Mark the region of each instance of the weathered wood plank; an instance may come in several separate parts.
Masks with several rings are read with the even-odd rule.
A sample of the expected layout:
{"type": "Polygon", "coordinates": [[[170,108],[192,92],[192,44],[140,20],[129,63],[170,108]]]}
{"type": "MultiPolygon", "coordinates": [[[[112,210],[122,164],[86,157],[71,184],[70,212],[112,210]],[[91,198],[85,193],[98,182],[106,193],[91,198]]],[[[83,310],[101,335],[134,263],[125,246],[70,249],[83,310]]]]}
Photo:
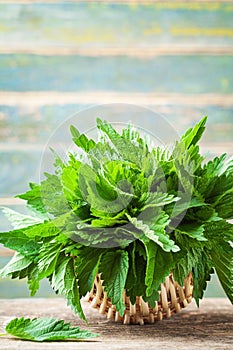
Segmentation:
{"type": "MultiPolygon", "coordinates": [[[[45,105],[28,107],[26,98],[23,105],[10,106],[6,105],[0,105],[0,151],[29,150],[34,151],[43,148],[45,144],[56,128],[66,120],[70,118],[70,123],[76,121],[83,124],[82,119],[82,113],[78,114],[76,118],[73,118],[74,114],[87,108],[89,105],[83,104],[45,105]]],[[[168,103],[164,105],[147,104],[147,107],[155,112],[156,114],[166,118],[179,135],[205,115],[209,115],[208,125],[205,136],[205,143],[216,143],[216,145],[223,143],[228,143],[233,141],[233,102],[231,107],[222,107],[214,105],[200,106],[197,98],[197,104],[188,105],[172,104],[168,103]]],[[[150,125],[150,130],[156,130],[156,122],[152,119],[150,125]]],[[[87,131],[91,125],[85,124],[87,131]]],[[[92,112],[95,113],[95,108],[92,112]]]]}
{"type": "Polygon", "coordinates": [[[0,175],[0,197],[9,196],[13,196],[28,190],[28,182],[38,182],[40,177],[40,161],[43,149],[38,149],[40,150],[31,152],[30,150],[20,151],[15,150],[11,152],[1,152],[0,155],[1,172],[0,175]]]}
{"type": "Polygon", "coordinates": [[[233,5],[228,3],[214,2],[205,2],[201,3],[195,2],[147,2],[143,3],[137,2],[121,4],[113,2],[109,3],[93,2],[70,2],[44,3],[34,3],[30,1],[29,4],[16,3],[0,5],[0,46],[14,50],[25,48],[29,49],[58,47],[79,48],[99,48],[113,47],[126,48],[131,47],[141,49],[148,47],[171,46],[191,46],[197,47],[216,46],[228,46],[233,45],[233,27],[232,23],[233,5]]]}
{"type": "Polygon", "coordinates": [[[11,91],[47,91],[51,90],[60,91],[84,91],[95,90],[100,91],[105,90],[123,92],[151,92],[164,93],[168,92],[185,93],[222,93],[229,94],[233,92],[233,77],[232,72],[233,60],[233,56],[162,56],[142,60],[130,57],[103,57],[95,58],[91,57],[69,56],[63,57],[59,56],[17,55],[0,55],[0,90],[11,91]]]}
{"type": "Polygon", "coordinates": [[[147,106],[151,105],[156,106],[176,105],[191,106],[195,105],[201,108],[205,108],[206,106],[231,107],[233,106],[233,94],[210,93],[200,94],[195,93],[195,94],[167,93],[149,93],[127,92],[99,91],[95,91],[90,91],[67,92],[47,91],[27,91],[23,92],[9,91],[0,91],[0,105],[11,106],[22,106],[20,107],[27,110],[36,107],[40,108],[45,105],[56,105],[60,106],[65,105],[83,105],[90,106],[109,103],[125,103],[142,105],[147,106]]]}
{"type": "Polygon", "coordinates": [[[0,47],[0,54],[31,54],[51,56],[67,56],[74,55],[95,57],[106,56],[129,56],[141,58],[155,57],[159,56],[170,55],[226,55],[233,55],[233,46],[219,47],[221,46],[211,47],[207,46],[201,47],[197,47],[176,46],[149,48],[143,48],[143,50],[136,48],[127,47],[127,48],[122,47],[118,48],[94,48],[96,49],[88,48],[78,48],[56,47],[57,48],[49,47],[33,47],[18,45],[20,46],[8,47],[0,47]]]}
{"type": "MultiPolygon", "coordinates": [[[[74,342],[65,342],[65,349],[93,349],[97,350],[102,349],[185,349],[232,349],[232,345],[233,335],[232,330],[233,324],[232,307],[228,300],[219,298],[221,299],[203,299],[199,310],[192,304],[178,315],[170,319],[162,321],[150,326],[125,326],[110,322],[107,322],[105,318],[94,311],[88,305],[84,304],[84,308],[88,318],[90,330],[100,333],[100,337],[93,341],[89,341],[80,343],[74,342]]],[[[72,312],[68,309],[63,300],[59,299],[22,299],[20,300],[1,300],[0,304],[1,316],[0,321],[1,333],[3,333],[4,327],[12,318],[22,316],[31,318],[45,316],[63,318],[75,325],[80,325],[83,329],[85,327],[72,312]]],[[[41,349],[41,344],[22,341],[5,337],[1,339],[1,349],[41,349]]],[[[64,342],[53,342],[48,344],[43,343],[43,349],[64,349],[64,342]]]]}

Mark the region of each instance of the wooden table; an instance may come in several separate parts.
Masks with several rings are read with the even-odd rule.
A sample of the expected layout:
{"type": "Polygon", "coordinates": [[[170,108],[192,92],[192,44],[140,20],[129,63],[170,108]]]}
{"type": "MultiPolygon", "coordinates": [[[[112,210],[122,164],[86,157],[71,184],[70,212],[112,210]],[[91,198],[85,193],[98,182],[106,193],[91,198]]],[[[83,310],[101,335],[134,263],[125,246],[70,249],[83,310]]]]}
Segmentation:
{"type": "MultiPolygon", "coordinates": [[[[105,317],[99,314],[84,302],[84,309],[89,322],[89,327],[92,331],[100,333],[100,337],[94,340],[85,342],[70,341],[66,343],[62,342],[39,343],[20,341],[8,336],[0,338],[0,349],[28,349],[32,350],[37,349],[94,349],[98,350],[107,349],[183,349],[233,349],[233,307],[227,299],[210,299],[212,298],[201,301],[199,310],[196,306],[194,302],[186,309],[174,317],[152,325],[140,326],[125,326],[107,321],[105,317]]],[[[4,327],[13,317],[41,317],[43,316],[58,317],[81,327],[85,329],[85,326],[72,312],[66,305],[64,300],[59,298],[53,299],[30,299],[24,299],[0,300],[0,333],[3,333],[4,327]]]]}

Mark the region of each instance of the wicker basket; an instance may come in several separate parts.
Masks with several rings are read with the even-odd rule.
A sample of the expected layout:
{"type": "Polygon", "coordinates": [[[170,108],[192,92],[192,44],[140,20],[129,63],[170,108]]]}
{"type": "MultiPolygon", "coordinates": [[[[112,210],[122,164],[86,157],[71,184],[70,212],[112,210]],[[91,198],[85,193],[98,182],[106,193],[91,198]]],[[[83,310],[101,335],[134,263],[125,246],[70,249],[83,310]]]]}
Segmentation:
{"type": "Polygon", "coordinates": [[[98,309],[100,314],[106,314],[108,319],[113,319],[117,322],[125,324],[138,324],[142,325],[145,323],[150,323],[170,317],[176,313],[180,312],[182,308],[186,307],[192,300],[193,282],[191,272],[184,282],[184,286],[182,287],[175,281],[172,274],[165,278],[165,282],[161,286],[161,290],[159,299],[156,303],[155,307],[151,308],[149,304],[143,301],[142,297],[137,297],[134,305],[131,304],[129,297],[127,297],[125,291],[123,297],[126,305],[126,309],[123,316],[120,316],[118,311],[116,311],[116,307],[111,303],[111,299],[108,298],[106,292],[104,292],[103,281],[101,280],[99,275],[96,276],[92,290],[86,295],[85,300],[89,302],[93,308],[98,309]]]}

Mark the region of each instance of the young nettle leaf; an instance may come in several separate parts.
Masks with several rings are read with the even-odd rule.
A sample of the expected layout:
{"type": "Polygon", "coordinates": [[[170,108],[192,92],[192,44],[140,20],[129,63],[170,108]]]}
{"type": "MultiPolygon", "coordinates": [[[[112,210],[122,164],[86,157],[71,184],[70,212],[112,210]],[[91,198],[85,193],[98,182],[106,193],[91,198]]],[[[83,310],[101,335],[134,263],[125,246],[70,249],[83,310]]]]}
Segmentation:
{"type": "Polygon", "coordinates": [[[78,314],[81,319],[86,320],[85,316],[83,312],[80,300],[79,287],[77,281],[77,277],[75,271],[75,262],[73,257],[68,257],[62,252],[57,259],[56,265],[55,265],[53,273],[50,278],[50,282],[52,287],[55,291],[57,293],[64,296],[67,300],[67,304],[71,307],[74,312],[78,314]]]}
{"type": "Polygon", "coordinates": [[[99,336],[99,334],[90,332],[89,330],[82,330],[78,327],[71,327],[69,323],[65,323],[65,321],[54,318],[38,318],[31,319],[19,318],[15,318],[8,323],[5,330],[9,334],[23,340],[34,341],[38,342],[49,341],[54,341],[70,339],[74,339],[83,340],[93,338],[99,336]]]}
{"type": "Polygon", "coordinates": [[[12,276],[14,278],[18,277],[20,273],[21,273],[32,264],[32,260],[31,259],[24,256],[19,253],[15,253],[15,254],[5,267],[1,270],[0,271],[0,275],[3,277],[8,277],[12,276]],[[16,275],[17,273],[17,277],[16,275]]]}
{"type": "Polygon", "coordinates": [[[181,224],[176,228],[176,232],[178,232],[181,234],[185,234],[191,237],[192,238],[196,239],[199,241],[207,241],[207,240],[204,235],[204,225],[201,225],[194,223],[191,222],[187,224],[181,224]]]}
{"type": "Polygon", "coordinates": [[[41,218],[36,217],[27,215],[21,214],[9,208],[3,207],[1,208],[0,208],[5,215],[11,223],[14,229],[18,229],[23,228],[44,222],[45,221],[41,218]]]}
{"type": "Polygon", "coordinates": [[[99,271],[101,272],[101,277],[104,281],[104,287],[112,301],[121,315],[123,315],[125,310],[125,305],[123,301],[123,294],[125,286],[129,265],[128,259],[128,255],[127,251],[118,250],[116,251],[112,251],[104,253],[101,259],[99,271]]]}
{"type": "Polygon", "coordinates": [[[5,247],[10,249],[15,250],[25,256],[37,256],[38,253],[40,248],[41,244],[30,238],[25,234],[27,227],[21,229],[5,232],[0,233],[0,243],[4,245],[5,247]]]}
{"type": "Polygon", "coordinates": [[[95,148],[96,143],[92,139],[88,140],[89,139],[85,136],[87,135],[81,134],[79,133],[78,129],[71,125],[70,129],[73,139],[74,143],[79,147],[83,149],[85,152],[89,152],[94,146],[95,148]]]}
{"type": "Polygon", "coordinates": [[[170,221],[168,216],[165,212],[161,211],[157,217],[152,222],[147,219],[143,214],[142,217],[144,221],[133,217],[127,216],[130,221],[135,227],[137,229],[142,231],[143,235],[139,238],[143,241],[144,237],[148,238],[156,243],[164,249],[164,251],[171,251],[175,252],[179,250],[179,248],[175,243],[173,240],[171,240],[165,230],[170,221]]]}
{"type": "Polygon", "coordinates": [[[101,258],[103,253],[103,249],[95,249],[88,247],[83,247],[83,248],[79,250],[78,255],[75,262],[75,269],[76,269],[79,286],[80,295],[85,296],[92,288],[94,281],[95,278],[98,272],[100,261],[101,258]]]}
{"type": "Polygon", "coordinates": [[[188,129],[186,133],[181,137],[181,139],[185,144],[188,150],[192,145],[196,145],[201,138],[203,133],[205,130],[205,125],[207,121],[207,116],[205,116],[199,123],[198,122],[194,128],[192,128],[188,129]]]}

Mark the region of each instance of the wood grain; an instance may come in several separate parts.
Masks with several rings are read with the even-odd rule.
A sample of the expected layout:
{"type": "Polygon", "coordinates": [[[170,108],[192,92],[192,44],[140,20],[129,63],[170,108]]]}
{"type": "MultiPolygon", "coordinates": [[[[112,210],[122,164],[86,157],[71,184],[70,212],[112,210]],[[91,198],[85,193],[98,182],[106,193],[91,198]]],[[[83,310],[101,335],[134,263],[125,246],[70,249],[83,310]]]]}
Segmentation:
{"type": "MultiPolygon", "coordinates": [[[[61,342],[43,343],[43,344],[27,342],[13,339],[8,336],[1,338],[1,349],[41,349],[41,345],[45,349],[64,349],[85,349],[160,349],[232,349],[233,333],[233,309],[228,300],[219,298],[220,299],[204,299],[200,305],[200,309],[197,309],[194,303],[177,315],[170,319],[165,320],[149,326],[126,326],[106,321],[106,319],[89,307],[89,305],[84,304],[84,309],[89,322],[89,330],[100,333],[100,337],[94,340],[80,343],[70,341],[65,343],[61,342]]],[[[85,326],[69,309],[61,299],[15,299],[11,300],[1,300],[0,305],[0,332],[3,333],[4,327],[13,317],[39,317],[46,316],[62,318],[70,322],[74,325],[80,325],[80,327],[85,328],[85,326]]]]}
{"type": "Polygon", "coordinates": [[[65,60],[60,56],[18,55],[0,55],[0,90],[13,91],[49,91],[51,90],[68,92],[79,91],[87,91],[92,90],[99,91],[103,90],[121,92],[129,92],[160,93],[173,92],[187,94],[216,93],[230,94],[233,93],[233,77],[232,72],[233,60],[233,56],[161,56],[154,58],[149,58],[144,60],[130,57],[91,57],[67,56],[65,60]]]}
{"type": "Polygon", "coordinates": [[[169,1],[163,2],[137,1],[120,3],[116,1],[107,2],[95,1],[90,2],[70,1],[53,2],[49,1],[14,2],[11,4],[6,0],[0,7],[0,47],[5,49],[19,51],[23,49],[32,50],[45,48],[50,49],[66,48],[71,49],[88,49],[94,52],[104,48],[123,49],[132,48],[140,50],[155,48],[162,46],[174,48],[179,46],[199,48],[228,47],[233,45],[233,28],[232,21],[233,3],[211,2],[212,1],[201,2],[194,1],[188,2],[175,2],[169,1]]]}

